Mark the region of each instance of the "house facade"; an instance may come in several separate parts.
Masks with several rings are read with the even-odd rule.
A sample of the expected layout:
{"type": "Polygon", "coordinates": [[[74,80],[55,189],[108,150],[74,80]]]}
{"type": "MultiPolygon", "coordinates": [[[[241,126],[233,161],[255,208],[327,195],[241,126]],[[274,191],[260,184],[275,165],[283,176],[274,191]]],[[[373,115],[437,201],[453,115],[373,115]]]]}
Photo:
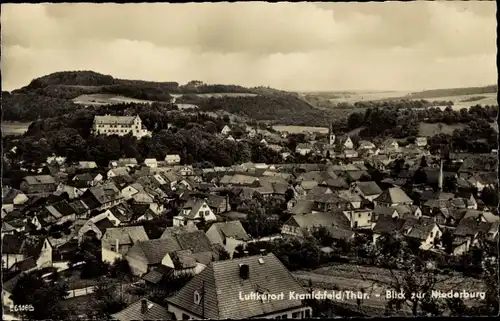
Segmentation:
{"type": "Polygon", "coordinates": [[[116,116],[106,115],[104,116],[95,116],[92,129],[92,133],[96,135],[113,135],[124,136],[130,134],[135,137],[139,139],[146,136],[151,135],[142,123],[142,121],[139,116],[116,116]]]}

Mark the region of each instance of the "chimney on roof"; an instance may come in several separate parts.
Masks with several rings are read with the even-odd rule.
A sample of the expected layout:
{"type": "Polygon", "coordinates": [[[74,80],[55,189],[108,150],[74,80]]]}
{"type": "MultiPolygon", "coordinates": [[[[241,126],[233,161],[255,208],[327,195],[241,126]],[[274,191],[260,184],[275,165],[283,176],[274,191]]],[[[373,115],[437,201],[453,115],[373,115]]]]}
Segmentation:
{"type": "Polygon", "coordinates": [[[119,253],[119,239],[116,239],[115,242],[116,248],[115,246],[116,252],[117,253],[119,253]]]}
{"type": "Polygon", "coordinates": [[[146,299],[142,299],[141,302],[141,314],[146,314],[147,310],[147,306],[148,304],[146,299]]]}
{"type": "Polygon", "coordinates": [[[239,269],[240,278],[244,280],[247,280],[249,277],[249,265],[247,264],[240,264],[239,269]]]}

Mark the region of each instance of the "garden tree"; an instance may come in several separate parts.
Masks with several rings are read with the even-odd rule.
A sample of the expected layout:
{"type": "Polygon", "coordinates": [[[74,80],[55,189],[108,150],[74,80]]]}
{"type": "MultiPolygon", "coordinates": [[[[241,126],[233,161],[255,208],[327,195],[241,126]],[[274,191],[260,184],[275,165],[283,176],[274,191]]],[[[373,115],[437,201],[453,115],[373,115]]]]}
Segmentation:
{"type": "Polygon", "coordinates": [[[279,239],[273,241],[274,245],[273,252],[288,269],[293,271],[302,268],[315,268],[319,265],[321,256],[320,247],[317,240],[313,237],[310,236],[303,239],[294,238],[289,240],[279,239]]]}
{"type": "Polygon", "coordinates": [[[483,202],[488,206],[497,206],[499,202],[499,195],[498,184],[495,184],[494,188],[489,187],[485,187],[482,191],[480,197],[483,202]]]}
{"type": "Polygon", "coordinates": [[[427,184],[427,175],[425,171],[420,168],[419,169],[415,171],[413,178],[414,184],[427,184]]]}
{"type": "Polygon", "coordinates": [[[373,280],[374,284],[378,284],[390,290],[400,293],[405,293],[404,298],[392,298],[388,300],[386,308],[389,313],[400,310],[404,308],[408,308],[414,316],[421,315],[439,315],[443,312],[441,306],[443,302],[438,301],[432,297],[431,293],[441,283],[445,282],[449,277],[439,275],[439,271],[433,261],[430,255],[410,244],[407,239],[397,235],[393,236],[386,235],[381,237],[377,240],[376,249],[377,263],[389,269],[390,277],[386,279],[373,280]]]}
{"type": "Polygon", "coordinates": [[[91,298],[91,305],[92,309],[87,312],[87,318],[92,320],[96,320],[109,319],[110,314],[116,313],[122,310],[126,307],[129,302],[126,302],[122,294],[117,288],[117,284],[106,277],[102,277],[95,287],[93,294],[91,298]]]}
{"type": "Polygon", "coordinates": [[[331,234],[328,230],[327,228],[322,226],[318,228],[313,231],[312,235],[318,242],[321,246],[328,247],[332,246],[334,239],[331,234]]]}
{"type": "Polygon", "coordinates": [[[116,278],[122,280],[124,280],[132,276],[131,270],[128,261],[122,258],[118,258],[109,266],[108,275],[112,278],[116,278]]]}
{"type": "Polygon", "coordinates": [[[216,248],[216,253],[219,261],[227,260],[231,259],[231,256],[229,252],[225,250],[225,248],[220,246],[216,248]]]}
{"type": "MultiPolygon", "coordinates": [[[[485,259],[482,263],[483,275],[483,282],[486,286],[486,298],[483,303],[479,310],[481,315],[485,315],[492,316],[499,314],[499,303],[500,299],[499,288],[499,281],[498,274],[499,276],[498,261],[498,252],[497,252],[497,256],[492,258],[485,259]]],[[[497,251],[499,250],[496,244],[497,251]]]]}
{"type": "Polygon", "coordinates": [[[452,254],[453,252],[453,236],[452,232],[448,229],[444,229],[444,230],[440,238],[434,243],[439,244],[444,247],[444,249],[447,254],[452,254]]]}
{"type": "Polygon", "coordinates": [[[157,286],[153,286],[150,290],[147,290],[149,299],[154,302],[161,305],[165,305],[165,299],[172,296],[178,291],[184,287],[194,276],[194,274],[188,273],[175,276],[172,273],[167,276],[164,276],[157,286]]]}
{"type": "Polygon", "coordinates": [[[457,182],[456,177],[452,176],[445,176],[443,180],[443,190],[446,192],[456,192],[457,186],[457,182]]]}
{"type": "Polygon", "coordinates": [[[427,161],[425,156],[422,156],[420,163],[419,168],[423,168],[427,167],[427,161]]]}
{"type": "Polygon", "coordinates": [[[40,271],[33,271],[22,275],[19,279],[12,291],[11,298],[15,305],[19,306],[28,305],[34,308],[29,311],[20,311],[23,318],[34,320],[40,320],[51,319],[62,320],[67,318],[68,313],[61,305],[61,301],[65,299],[68,294],[68,286],[66,282],[59,280],[56,282],[47,282],[43,279],[40,271]]]}
{"type": "Polygon", "coordinates": [[[289,187],[286,191],[285,194],[285,203],[287,203],[294,198],[295,194],[292,188],[289,187]]]}

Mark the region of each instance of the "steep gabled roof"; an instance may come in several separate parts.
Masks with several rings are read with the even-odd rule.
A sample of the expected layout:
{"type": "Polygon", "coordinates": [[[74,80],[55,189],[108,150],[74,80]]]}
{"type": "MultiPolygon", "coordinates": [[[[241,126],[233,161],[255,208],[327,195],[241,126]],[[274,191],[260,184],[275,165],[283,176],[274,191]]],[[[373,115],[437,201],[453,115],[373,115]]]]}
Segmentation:
{"type": "Polygon", "coordinates": [[[27,182],[30,185],[39,185],[52,184],[56,184],[56,182],[55,178],[49,175],[38,175],[36,176],[26,176],[23,180],[27,182]]]}
{"type": "Polygon", "coordinates": [[[167,239],[156,239],[136,242],[127,254],[127,256],[134,256],[139,255],[146,259],[147,264],[153,265],[161,263],[161,262],[165,255],[171,252],[180,250],[181,248],[179,244],[174,237],[167,239]]]}
{"type": "Polygon", "coordinates": [[[290,292],[301,294],[307,293],[274,254],[269,254],[265,256],[255,256],[223,261],[213,262],[199,274],[191,280],[173,297],[166,299],[168,303],[190,312],[202,318],[203,311],[205,318],[214,320],[231,319],[245,319],[302,306],[302,302],[288,299],[265,302],[254,300],[243,301],[239,300],[239,294],[246,294],[259,291],[271,293],[286,293],[285,297],[290,292]],[[246,264],[249,268],[249,278],[245,280],[240,279],[240,264],[246,264]],[[199,293],[205,292],[203,305],[193,301],[195,291],[199,293]]]}
{"type": "Polygon", "coordinates": [[[363,182],[358,180],[355,184],[361,191],[365,196],[379,195],[383,192],[379,186],[373,181],[363,182]]]}
{"type": "Polygon", "coordinates": [[[130,305],[121,311],[111,315],[114,320],[124,321],[137,320],[173,320],[175,319],[172,313],[168,312],[168,309],[162,306],[150,301],[146,299],[142,299],[130,305]],[[147,309],[145,313],[141,313],[142,300],[146,300],[146,305],[147,309]]]}
{"type": "Polygon", "coordinates": [[[211,229],[212,227],[216,228],[221,237],[224,239],[227,237],[230,237],[239,240],[246,241],[250,239],[250,238],[244,228],[240,221],[234,220],[235,221],[221,222],[212,224],[211,229]]]}
{"type": "Polygon", "coordinates": [[[414,203],[402,189],[397,187],[393,187],[386,190],[373,201],[390,204],[407,203],[414,203]]]}

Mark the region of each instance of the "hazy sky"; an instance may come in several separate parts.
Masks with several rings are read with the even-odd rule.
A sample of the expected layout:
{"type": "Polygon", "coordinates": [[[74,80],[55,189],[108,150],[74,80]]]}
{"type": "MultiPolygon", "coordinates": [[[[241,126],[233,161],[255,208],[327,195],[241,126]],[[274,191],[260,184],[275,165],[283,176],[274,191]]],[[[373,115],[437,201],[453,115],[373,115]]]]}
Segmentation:
{"type": "Polygon", "coordinates": [[[289,90],[414,90],[495,84],[497,80],[496,55],[496,2],[466,2],[354,3],[255,3],[157,4],[129,4],[125,5],[103,4],[14,4],[2,5],[1,12],[2,59],[1,61],[3,90],[11,90],[26,85],[34,78],[53,72],[67,70],[92,70],[120,78],[185,82],[195,79],[211,83],[239,84],[246,86],[264,85],[289,90]]]}

